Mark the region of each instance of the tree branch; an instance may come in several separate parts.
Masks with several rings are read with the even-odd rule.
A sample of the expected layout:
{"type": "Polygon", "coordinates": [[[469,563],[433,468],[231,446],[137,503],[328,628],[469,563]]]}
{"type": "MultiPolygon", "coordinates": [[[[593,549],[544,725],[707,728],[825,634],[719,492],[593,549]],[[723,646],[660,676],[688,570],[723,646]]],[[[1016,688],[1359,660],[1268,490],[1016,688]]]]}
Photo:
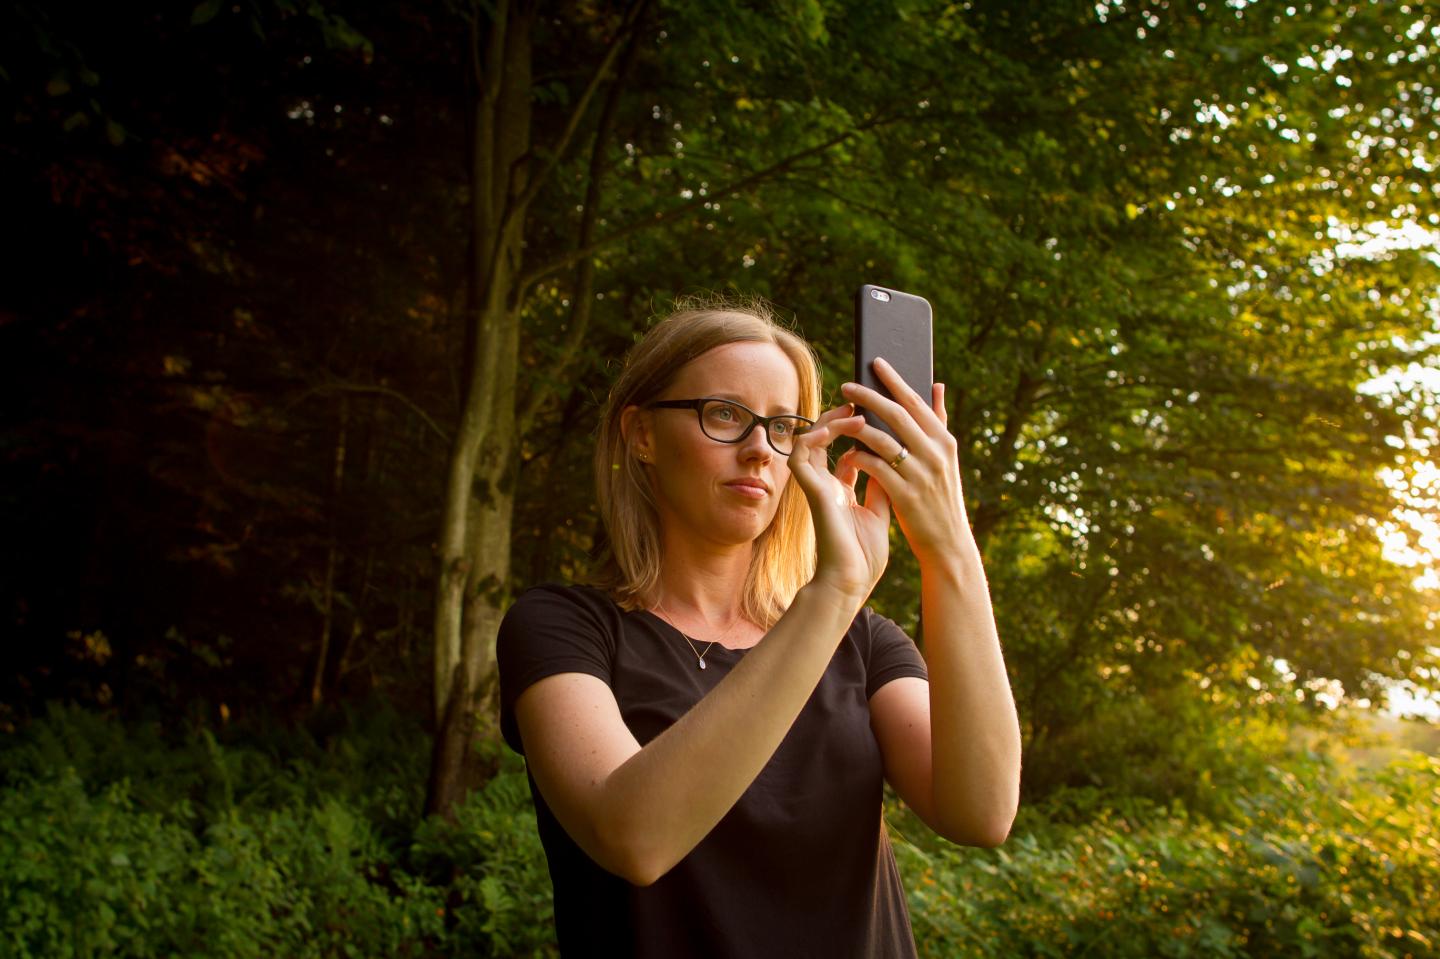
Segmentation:
{"type": "Polygon", "coordinates": [[[787,175],[786,179],[799,183],[804,187],[827,195],[852,208],[869,214],[887,225],[897,233],[936,253],[957,257],[961,255],[934,235],[924,235],[909,228],[904,221],[894,215],[893,209],[889,210],[846,196],[840,192],[811,180],[801,180],[787,175]]]}
{"type": "Polygon", "coordinates": [[[336,382],[308,388],[287,405],[286,409],[292,409],[313,396],[340,394],[369,394],[385,396],[395,400],[407,408],[423,421],[438,438],[448,444],[451,440],[450,435],[443,429],[417,404],[402,393],[391,388],[379,385],[363,384],[343,382],[336,382]]]}
{"type": "Polygon", "coordinates": [[[507,212],[520,213],[527,209],[566,151],[602,82],[611,70],[622,49],[628,49],[649,0],[637,0],[626,13],[621,26],[614,39],[568,117],[564,130],[540,168],[534,172],[520,197],[507,212]]]}
{"type": "MultiPolygon", "coordinates": [[[[594,258],[585,258],[580,261],[572,297],[570,328],[552,376],[548,382],[536,380],[517,419],[517,435],[528,434],[540,408],[554,391],[553,385],[574,360],[589,328],[593,305],[592,297],[594,270],[594,258]]],[[[592,146],[578,245],[582,247],[592,244],[600,203],[601,183],[604,171],[604,154],[618,111],[620,96],[635,60],[638,47],[638,21],[630,34],[623,59],[618,69],[600,116],[592,146]]],[[[637,6],[643,7],[649,0],[641,0],[637,6]]]]}
{"type": "Polygon", "coordinates": [[[782,159],[719,189],[697,197],[668,211],[660,211],[632,222],[595,241],[554,257],[524,274],[519,285],[522,290],[548,275],[567,267],[620,239],[645,229],[679,219],[687,214],[719,199],[742,192],[750,187],[790,168],[804,159],[827,151],[866,130],[881,125],[882,121],[876,118],[782,159]]]}

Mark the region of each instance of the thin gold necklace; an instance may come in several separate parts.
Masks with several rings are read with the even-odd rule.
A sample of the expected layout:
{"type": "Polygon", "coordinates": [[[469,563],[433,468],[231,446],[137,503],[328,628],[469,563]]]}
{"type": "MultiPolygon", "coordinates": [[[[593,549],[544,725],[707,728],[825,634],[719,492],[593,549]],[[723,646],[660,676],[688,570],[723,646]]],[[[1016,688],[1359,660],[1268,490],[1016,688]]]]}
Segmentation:
{"type": "MultiPolygon", "coordinates": [[[[657,602],[654,609],[658,613],[663,614],[662,618],[680,633],[697,657],[698,668],[702,670],[706,669],[707,665],[704,658],[719,639],[711,640],[707,645],[703,653],[699,651],[694,642],[688,635],[675,624],[671,615],[657,602]]],[[[726,638],[734,629],[736,625],[742,617],[737,615],[725,632],[718,638],[726,638]]]]}

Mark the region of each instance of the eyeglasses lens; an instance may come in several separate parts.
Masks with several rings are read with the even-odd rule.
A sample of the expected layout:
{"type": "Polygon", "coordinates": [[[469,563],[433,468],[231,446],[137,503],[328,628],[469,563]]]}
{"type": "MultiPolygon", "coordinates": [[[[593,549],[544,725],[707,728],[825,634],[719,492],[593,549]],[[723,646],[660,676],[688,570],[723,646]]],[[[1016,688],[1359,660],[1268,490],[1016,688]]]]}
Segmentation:
{"type": "MultiPolygon", "coordinates": [[[[736,442],[750,428],[753,418],[749,412],[737,405],[721,401],[712,401],[705,404],[701,412],[701,424],[704,432],[713,439],[723,442],[736,442]]],[[[783,416],[772,419],[768,426],[768,437],[771,444],[777,451],[787,455],[792,449],[794,437],[806,427],[806,421],[798,417],[783,416]]]]}

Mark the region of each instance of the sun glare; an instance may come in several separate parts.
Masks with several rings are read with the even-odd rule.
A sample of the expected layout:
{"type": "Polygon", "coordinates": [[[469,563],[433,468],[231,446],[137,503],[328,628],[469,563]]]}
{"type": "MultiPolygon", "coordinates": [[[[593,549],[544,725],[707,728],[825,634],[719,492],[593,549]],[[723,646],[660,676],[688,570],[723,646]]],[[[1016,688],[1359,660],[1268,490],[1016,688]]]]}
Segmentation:
{"type": "MultiPolygon", "coordinates": [[[[1440,447],[1440,438],[1434,425],[1420,427],[1417,435],[1393,438],[1397,448],[1413,450],[1421,459],[1408,472],[1397,467],[1381,470],[1380,477],[1393,492],[1396,502],[1391,519],[1377,524],[1376,530],[1384,545],[1384,556],[1393,562],[1416,570],[1416,589],[1440,589],[1440,466],[1436,463],[1434,454],[1440,447]]],[[[1367,383],[1362,389],[1365,393],[1394,395],[1397,400],[1440,396],[1440,369],[1411,364],[1407,369],[1390,372],[1367,383]]],[[[1425,403],[1423,411],[1432,422],[1440,411],[1425,403]]],[[[1440,334],[1431,334],[1431,342],[1440,341],[1440,334]]]]}

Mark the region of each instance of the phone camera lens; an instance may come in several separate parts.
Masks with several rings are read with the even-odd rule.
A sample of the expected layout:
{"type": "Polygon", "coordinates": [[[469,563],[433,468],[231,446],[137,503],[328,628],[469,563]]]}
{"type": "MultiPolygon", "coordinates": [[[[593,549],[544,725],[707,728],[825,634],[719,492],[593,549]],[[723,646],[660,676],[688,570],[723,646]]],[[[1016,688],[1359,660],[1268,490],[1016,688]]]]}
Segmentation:
{"type": "Polygon", "coordinates": [[[891,298],[890,294],[884,290],[876,289],[872,289],[870,292],[870,296],[874,299],[881,302],[889,302],[891,298]]]}

